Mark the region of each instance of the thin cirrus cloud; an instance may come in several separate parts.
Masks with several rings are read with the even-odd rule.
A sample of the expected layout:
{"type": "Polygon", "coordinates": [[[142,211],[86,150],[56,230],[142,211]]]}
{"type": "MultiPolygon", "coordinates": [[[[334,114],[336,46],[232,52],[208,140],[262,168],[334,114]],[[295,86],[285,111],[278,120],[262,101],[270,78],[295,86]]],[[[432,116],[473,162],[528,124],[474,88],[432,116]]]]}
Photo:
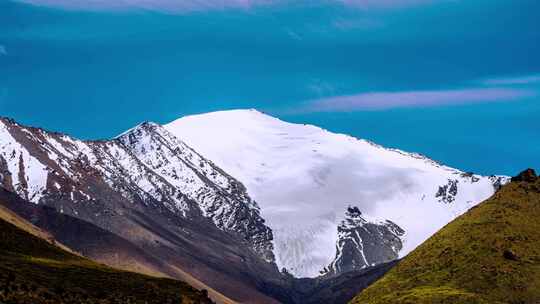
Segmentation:
{"type": "Polygon", "coordinates": [[[45,6],[58,7],[70,9],[78,9],[101,10],[111,9],[115,10],[130,9],[140,9],[162,11],[186,11],[209,10],[215,10],[233,8],[249,8],[257,5],[272,4],[280,0],[18,0],[29,4],[45,6]]]}
{"type": "Polygon", "coordinates": [[[498,78],[489,79],[482,81],[483,84],[488,85],[526,85],[531,84],[540,83],[540,74],[538,75],[531,75],[518,77],[498,78]]]}
{"type": "Polygon", "coordinates": [[[338,0],[342,3],[351,6],[355,6],[359,8],[367,9],[376,8],[397,8],[429,4],[439,2],[458,1],[456,0],[338,0]]]}
{"type": "MultiPolygon", "coordinates": [[[[36,5],[59,7],[71,9],[94,9],[98,10],[107,9],[143,9],[163,11],[189,11],[210,10],[235,8],[248,9],[256,6],[304,2],[308,4],[313,0],[302,0],[298,1],[292,0],[18,0],[18,1],[36,5]]],[[[459,0],[320,0],[322,3],[327,2],[333,2],[363,9],[376,9],[380,8],[384,9],[399,8],[440,2],[455,1],[459,0]]]]}
{"type": "Polygon", "coordinates": [[[338,29],[343,31],[350,30],[366,29],[367,30],[376,29],[384,27],[384,23],[380,20],[365,18],[363,19],[338,19],[333,22],[333,26],[338,29]]]}
{"type": "Polygon", "coordinates": [[[414,91],[392,92],[375,92],[352,95],[331,97],[310,101],[302,108],[301,112],[343,112],[367,110],[384,110],[396,108],[411,107],[419,107],[481,103],[491,102],[514,101],[536,96],[539,94],[535,91],[530,89],[494,88],[477,88],[473,89],[431,91],[414,91]]]}

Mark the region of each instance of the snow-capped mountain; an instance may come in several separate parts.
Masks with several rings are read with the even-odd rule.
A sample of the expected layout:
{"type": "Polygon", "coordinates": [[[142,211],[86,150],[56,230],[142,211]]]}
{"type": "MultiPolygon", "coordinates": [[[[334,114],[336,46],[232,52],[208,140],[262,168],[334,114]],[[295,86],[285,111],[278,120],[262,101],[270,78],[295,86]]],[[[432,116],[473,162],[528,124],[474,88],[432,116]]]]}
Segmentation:
{"type": "MultiPolygon", "coordinates": [[[[150,267],[150,271],[184,279],[186,272],[216,289],[227,293],[242,301],[266,303],[275,302],[256,291],[259,277],[270,279],[280,276],[273,262],[272,232],[265,224],[257,205],[250,197],[242,184],[196,152],[161,126],[153,123],[144,123],[111,140],[103,141],[81,141],[66,135],[21,125],[10,119],[0,118],[0,187],[16,194],[24,200],[53,208],[62,213],[89,222],[126,240],[138,256],[145,255],[144,267],[150,267]]],[[[97,258],[107,256],[103,263],[122,264],[108,248],[101,248],[103,240],[98,239],[85,243],[92,248],[83,248],[86,252],[97,253],[97,258]]]]}
{"type": "MultiPolygon", "coordinates": [[[[0,119],[0,186],[16,193],[23,199],[53,207],[59,211],[88,221],[146,248],[167,243],[177,250],[186,250],[167,238],[182,235],[197,250],[204,250],[203,242],[215,242],[217,233],[226,233],[227,244],[218,245],[241,253],[246,245],[255,256],[235,258],[240,272],[254,274],[253,268],[262,267],[273,278],[278,278],[273,269],[282,268],[297,277],[331,276],[387,262],[405,255],[454,218],[491,195],[507,178],[498,176],[485,177],[452,169],[420,155],[382,147],[367,141],[340,134],[335,134],[314,126],[287,123],[254,110],[235,110],[184,117],[164,126],[147,122],[130,129],[114,139],[105,141],[81,141],[63,134],[23,126],[8,119],[0,119]],[[148,221],[159,226],[147,234],[133,233],[149,227],[141,222],[148,221]],[[242,266],[247,259],[259,266],[242,266]],[[230,245],[238,240],[243,246],[230,245]]],[[[204,257],[205,262],[215,266],[216,257],[204,257]]]]}
{"type": "MultiPolygon", "coordinates": [[[[243,236],[246,241],[269,262],[274,262],[272,250],[272,232],[265,224],[259,213],[259,207],[248,195],[243,185],[204,158],[161,126],[156,124],[146,122],[116,138],[122,145],[144,165],[174,187],[174,194],[167,195],[178,198],[184,195],[196,203],[204,216],[212,219],[216,226],[225,231],[233,231],[243,236]]],[[[161,185],[157,186],[161,189],[165,188],[161,185]]]]}
{"type": "MultiPolygon", "coordinates": [[[[271,238],[272,234],[259,214],[258,206],[247,194],[242,184],[238,182],[198,154],[158,124],[144,123],[132,129],[111,141],[82,141],[60,134],[50,133],[43,130],[21,126],[12,121],[2,120],[0,124],[0,165],[4,169],[0,176],[1,183],[7,190],[12,190],[26,200],[36,203],[65,196],[75,203],[93,204],[102,196],[103,189],[95,189],[98,182],[114,191],[130,202],[140,199],[146,204],[162,204],[171,211],[185,217],[197,218],[203,216],[212,220],[218,228],[239,234],[269,261],[273,261],[271,238]]],[[[78,211],[72,204],[61,206],[65,213],[71,210],[75,215],[78,211]]]]}
{"type": "Polygon", "coordinates": [[[330,132],[314,126],[288,123],[254,110],[233,110],[183,117],[164,127],[246,186],[248,192],[259,204],[262,216],[273,231],[275,256],[277,265],[298,277],[314,277],[325,271],[332,272],[358,268],[404,256],[449,222],[473,206],[489,197],[508,178],[499,176],[487,177],[461,171],[440,164],[421,155],[382,147],[368,141],[330,132]]]}

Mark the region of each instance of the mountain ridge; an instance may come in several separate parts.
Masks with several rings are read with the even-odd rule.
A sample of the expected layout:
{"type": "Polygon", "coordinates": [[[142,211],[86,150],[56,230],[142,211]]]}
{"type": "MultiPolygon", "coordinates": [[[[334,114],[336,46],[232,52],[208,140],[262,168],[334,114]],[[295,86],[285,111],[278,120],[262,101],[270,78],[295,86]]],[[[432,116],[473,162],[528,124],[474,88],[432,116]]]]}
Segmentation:
{"type": "Polygon", "coordinates": [[[247,299],[253,297],[262,302],[273,303],[271,299],[257,291],[257,279],[255,273],[268,273],[269,278],[279,278],[279,273],[264,259],[272,257],[263,255],[268,245],[264,238],[269,237],[256,211],[241,211],[249,209],[250,200],[248,194],[234,194],[243,188],[237,182],[216,169],[207,161],[200,159],[185,146],[184,154],[176,153],[164,162],[159,162],[164,154],[156,153],[157,163],[145,162],[123,146],[120,140],[106,141],[79,141],[60,133],[49,133],[42,129],[28,128],[10,120],[2,120],[0,128],[0,158],[1,184],[10,191],[15,192],[24,199],[52,207],[58,211],[90,222],[101,228],[123,237],[144,251],[209,283],[210,287],[247,299]],[[230,219],[237,218],[230,223],[237,226],[239,230],[231,230],[224,226],[218,228],[211,216],[204,216],[199,204],[193,200],[198,195],[205,195],[200,199],[207,201],[206,206],[211,207],[213,202],[222,206],[233,202],[238,207],[228,210],[216,210],[230,219]],[[167,180],[154,167],[172,162],[178,165],[175,169],[192,172],[188,181],[179,181],[180,185],[199,192],[185,193],[173,183],[173,179],[167,180]],[[198,170],[205,170],[210,177],[203,179],[182,161],[178,159],[179,155],[197,160],[198,170]],[[215,173],[224,188],[214,186],[209,179],[215,173]],[[251,233],[261,231],[262,239],[257,238],[249,239],[251,233]],[[262,225],[261,229],[252,229],[255,225],[262,225]],[[259,271],[247,270],[251,267],[259,271]],[[259,245],[262,251],[256,252],[259,245]],[[246,200],[240,203],[238,199],[246,200]]]}
{"type": "MultiPolygon", "coordinates": [[[[485,177],[452,169],[443,171],[440,164],[418,155],[384,148],[370,142],[332,133],[317,127],[289,124],[255,111],[242,111],[255,119],[242,119],[226,113],[234,122],[207,126],[199,121],[199,130],[210,126],[215,133],[205,138],[218,144],[228,141],[237,147],[260,151],[288,141],[287,145],[277,146],[285,153],[286,159],[298,162],[287,167],[275,167],[268,155],[260,154],[253,172],[263,186],[279,195],[274,197],[280,205],[273,206],[244,180],[224,169],[219,158],[208,157],[206,149],[195,149],[170,127],[148,122],[142,123],[110,140],[81,141],[61,133],[21,125],[12,120],[0,119],[0,185],[23,199],[95,225],[105,235],[112,233],[123,240],[104,237],[100,244],[127,254],[125,260],[136,259],[143,268],[181,279],[193,279],[237,302],[277,303],[302,303],[309,300],[313,303],[350,296],[387,271],[394,260],[404,255],[402,248],[411,245],[408,238],[415,235],[406,222],[394,218],[398,210],[414,211],[406,217],[436,211],[432,229],[437,228],[475,204],[505,181],[504,177],[485,177]],[[291,197],[311,203],[306,205],[290,204],[289,215],[280,212],[290,194],[288,189],[304,179],[309,184],[291,197]],[[242,133],[230,128],[239,125],[245,130],[260,131],[278,141],[254,142],[252,134],[240,145],[237,140],[242,133]],[[317,271],[313,278],[303,278],[298,269],[283,267],[283,253],[291,263],[317,271]],[[278,210],[293,226],[276,227],[268,213],[278,210]],[[280,180],[272,185],[273,173],[296,172],[293,180],[280,180]],[[390,203],[377,201],[378,193],[369,194],[364,191],[373,188],[390,194],[390,203]],[[347,291],[322,292],[322,287],[332,288],[347,285],[347,291]],[[346,188],[332,188],[342,183],[354,192],[338,191],[346,188]],[[305,166],[304,159],[315,161],[316,167],[305,166]],[[429,181],[429,188],[417,188],[424,181],[429,181]],[[324,241],[325,251],[319,251],[319,241],[324,241]],[[404,207],[393,203],[406,198],[404,207]],[[294,130],[278,133],[283,126],[294,130]],[[326,203],[317,200],[317,196],[327,199],[326,203]],[[380,166],[383,159],[391,165],[380,166]],[[313,180],[317,188],[310,188],[313,180]],[[352,213],[361,215],[356,220],[352,213]],[[348,278],[359,284],[350,284],[348,278]]],[[[118,259],[104,251],[91,251],[92,244],[74,242],[85,255],[122,267],[118,259]]],[[[240,153],[233,158],[250,169],[253,160],[240,153]]],[[[57,227],[44,223],[68,240],[74,239],[57,227]]],[[[189,140],[202,134],[193,133],[189,140]]]]}
{"type": "MultiPolygon", "coordinates": [[[[221,111],[183,117],[165,125],[167,129],[244,184],[252,197],[259,203],[262,215],[274,233],[274,245],[277,265],[297,277],[316,277],[341,254],[335,248],[341,241],[338,229],[341,221],[345,219],[348,207],[356,207],[374,223],[391,221],[403,230],[401,251],[396,245],[393,256],[402,257],[444,225],[490,195],[509,178],[504,176],[483,176],[451,168],[417,153],[410,153],[395,149],[388,149],[369,141],[342,134],[336,134],[315,126],[289,123],[252,109],[221,111]],[[415,218],[427,218],[425,225],[419,225],[415,218]]],[[[389,260],[376,260],[355,264],[357,268],[389,260]]]]}

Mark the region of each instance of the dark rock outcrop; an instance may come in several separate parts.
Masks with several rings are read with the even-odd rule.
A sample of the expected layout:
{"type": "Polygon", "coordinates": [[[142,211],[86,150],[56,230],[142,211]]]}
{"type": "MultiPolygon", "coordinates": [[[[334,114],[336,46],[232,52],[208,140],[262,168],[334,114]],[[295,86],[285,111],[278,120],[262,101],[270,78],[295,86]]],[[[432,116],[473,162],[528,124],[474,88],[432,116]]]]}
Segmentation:
{"type": "Polygon", "coordinates": [[[511,181],[514,182],[535,182],[538,177],[534,169],[529,168],[521,172],[516,176],[512,177],[511,181]]]}
{"type": "Polygon", "coordinates": [[[360,210],[356,207],[349,207],[346,211],[345,218],[338,227],[338,241],[336,247],[336,256],[333,262],[327,268],[327,272],[323,274],[331,276],[337,274],[366,268],[372,266],[389,262],[397,259],[399,251],[402,249],[402,242],[401,237],[404,235],[405,231],[397,225],[389,220],[379,221],[369,221],[364,218],[360,210]]]}

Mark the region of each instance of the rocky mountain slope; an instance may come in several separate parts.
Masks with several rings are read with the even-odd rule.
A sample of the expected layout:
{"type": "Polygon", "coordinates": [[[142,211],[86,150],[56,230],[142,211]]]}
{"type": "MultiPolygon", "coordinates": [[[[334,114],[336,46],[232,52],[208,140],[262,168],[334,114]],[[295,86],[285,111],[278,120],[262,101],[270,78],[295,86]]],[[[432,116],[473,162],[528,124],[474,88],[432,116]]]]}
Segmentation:
{"type": "Polygon", "coordinates": [[[337,253],[335,258],[324,274],[337,274],[380,264],[395,260],[399,257],[397,254],[402,246],[401,238],[404,234],[403,230],[391,221],[379,222],[366,220],[360,211],[357,207],[348,207],[345,218],[338,227],[338,236],[337,253]]]}
{"type": "Polygon", "coordinates": [[[540,178],[530,169],[512,179],[512,183],[505,186],[492,197],[449,224],[410,254],[385,276],[360,294],[350,303],[516,303],[531,304],[540,302],[540,218],[540,178]]]}
{"type": "Polygon", "coordinates": [[[324,273],[334,273],[389,261],[404,256],[449,222],[473,206],[492,195],[497,188],[507,181],[505,177],[494,176],[488,177],[467,173],[445,166],[420,155],[381,147],[370,142],[345,135],[332,133],[314,126],[288,123],[254,110],[233,110],[184,117],[164,126],[165,128],[243,183],[252,197],[260,204],[262,216],[273,232],[276,264],[297,277],[314,277],[324,273]],[[352,220],[348,211],[350,207],[358,209],[364,219],[352,220]]]}
{"type": "MultiPolygon", "coordinates": [[[[213,221],[218,228],[238,234],[257,251],[261,253],[267,260],[272,261],[271,232],[264,224],[258,213],[258,207],[249,197],[242,185],[188,147],[160,126],[152,123],[143,123],[114,140],[83,142],[61,134],[50,133],[40,129],[23,127],[10,120],[2,120],[0,124],[0,137],[1,141],[0,160],[3,165],[2,184],[7,190],[12,190],[28,201],[37,203],[66,196],[73,202],[99,202],[102,190],[95,187],[104,187],[132,203],[139,199],[149,204],[158,202],[172,212],[187,217],[203,216],[213,221]]],[[[70,212],[71,204],[66,206],[65,212],[70,212]]]]}
{"type": "Polygon", "coordinates": [[[49,237],[46,233],[13,214],[11,214],[0,207],[0,302],[19,304],[34,303],[38,304],[55,303],[83,303],[87,304],[96,303],[191,303],[195,304],[212,303],[204,292],[198,291],[185,283],[163,278],[154,278],[147,276],[113,269],[73,254],[55,245],[53,241],[41,237],[49,237]]]}
{"type": "Polygon", "coordinates": [[[280,275],[272,261],[272,233],[260,216],[257,205],[249,197],[241,184],[199,155],[158,125],[147,123],[142,124],[115,139],[107,141],[80,141],[62,134],[24,126],[7,119],[0,119],[0,185],[21,198],[43,206],[48,206],[59,212],[88,222],[125,240],[154,261],[146,268],[184,280],[187,274],[224,293],[233,294],[238,301],[276,302],[257,290],[261,278],[279,281],[280,275]]]}

